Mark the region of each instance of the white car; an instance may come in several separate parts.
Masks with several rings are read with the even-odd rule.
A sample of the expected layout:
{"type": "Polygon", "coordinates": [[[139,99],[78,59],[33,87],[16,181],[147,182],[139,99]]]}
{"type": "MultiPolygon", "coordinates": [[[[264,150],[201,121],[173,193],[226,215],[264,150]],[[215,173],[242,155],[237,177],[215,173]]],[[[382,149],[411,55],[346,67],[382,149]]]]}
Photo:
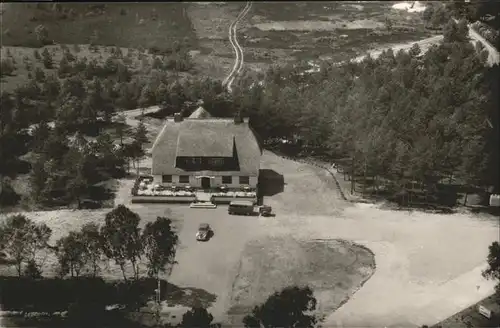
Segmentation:
{"type": "Polygon", "coordinates": [[[201,223],[199,226],[198,232],[196,234],[196,240],[201,241],[206,241],[210,238],[211,230],[209,224],[205,223],[201,223]]]}

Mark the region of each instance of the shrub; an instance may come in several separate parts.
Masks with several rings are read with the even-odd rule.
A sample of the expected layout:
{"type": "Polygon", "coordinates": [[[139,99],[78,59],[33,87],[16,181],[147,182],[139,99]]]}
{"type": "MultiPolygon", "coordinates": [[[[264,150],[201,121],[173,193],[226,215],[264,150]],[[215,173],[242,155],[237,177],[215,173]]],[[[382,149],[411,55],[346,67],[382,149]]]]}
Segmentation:
{"type": "Polygon", "coordinates": [[[20,197],[15,191],[12,187],[10,182],[6,179],[4,180],[2,188],[0,192],[0,205],[3,206],[12,206],[16,205],[20,201],[20,197]]]}
{"type": "Polygon", "coordinates": [[[15,70],[15,66],[13,62],[10,58],[6,59],[2,59],[0,64],[0,68],[1,76],[8,75],[12,75],[15,70]]]}

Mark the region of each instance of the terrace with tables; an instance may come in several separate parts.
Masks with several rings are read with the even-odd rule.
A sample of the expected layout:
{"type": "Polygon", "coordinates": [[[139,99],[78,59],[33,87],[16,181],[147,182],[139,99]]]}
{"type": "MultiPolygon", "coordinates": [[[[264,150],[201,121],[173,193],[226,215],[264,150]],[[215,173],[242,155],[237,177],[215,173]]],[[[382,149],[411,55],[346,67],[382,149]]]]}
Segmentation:
{"type": "Polygon", "coordinates": [[[231,189],[225,186],[208,190],[198,189],[191,186],[176,186],[166,187],[153,183],[153,177],[147,176],[143,176],[137,180],[132,191],[132,203],[145,203],[149,202],[154,203],[188,203],[200,201],[210,201],[214,203],[228,203],[235,199],[242,200],[249,200],[255,202],[257,201],[257,191],[247,186],[237,189],[231,189]]]}

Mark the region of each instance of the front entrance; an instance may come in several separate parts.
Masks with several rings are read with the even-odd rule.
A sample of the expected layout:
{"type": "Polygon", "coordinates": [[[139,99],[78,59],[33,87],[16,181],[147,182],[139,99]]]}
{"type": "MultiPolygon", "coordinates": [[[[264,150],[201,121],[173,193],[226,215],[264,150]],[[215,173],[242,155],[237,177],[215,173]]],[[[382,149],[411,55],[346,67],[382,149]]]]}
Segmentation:
{"type": "Polygon", "coordinates": [[[210,189],[210,178],[208,177],[202,177],[201,180],[201,184],[202,188],[206,190],[206,189],[210,189]]]}

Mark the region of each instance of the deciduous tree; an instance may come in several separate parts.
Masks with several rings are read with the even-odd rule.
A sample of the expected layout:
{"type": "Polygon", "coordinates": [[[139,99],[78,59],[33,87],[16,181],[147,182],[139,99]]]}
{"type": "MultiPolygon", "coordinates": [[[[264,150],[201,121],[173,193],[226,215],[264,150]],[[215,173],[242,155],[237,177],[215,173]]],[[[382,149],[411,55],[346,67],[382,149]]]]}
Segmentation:
{"type": "Polygon", "coordinates": [[[101,227],[101,232],[103,243],[103,248],[104,254],[110,259],[112,259],[120,266],[125,282],[127,279],[125,270],[127,262],[131,262],[133,269],[135,278],[139,278],[139,273],[137,264],[143,252],[143,247],[140,236],[140,229],[138,226],[140,219],[139,215],[123,205],[119,205],[114,209],[106,214],[104,226],[101,227]]]}
{"type": "Polygon", "coordinates": [[[96,277],[99,272],[100,268],[99,264],[101,259],[102,251],[102,246],[103,242],[102,237],[99,232],[99,227],[94,223],[89,223],[82,226],[81,231],[81,238],[84,245],[84,249],[83,258],[87,266],[89,267],[93,277],[96,277]]]}
{"type": "Polygon", "coordinates": [[[85,245],[80,233],[75,231],[71,231],[68,235],[61,238],[56,242],[56,253],[58,260],[60,273],[63,277],[69,273],[73,277],[78,277],[84,267],[85,262],[83,256],[85,249],[85,245]]]}
{"type": "Polygon", "coordinates": [[[174,264],[177,242],[178,244],[178,235],[173,231],[172,222],[170,219],[163,217],[158,217],[155,222],[148,222],[144,228],[142,234],[142,241],[144,248],[144,253],[148,261],[148,276],[157,278],[160,272],[164,272],[174,264]]]}
{"type": "Polygon", "coordinates": [[[47,243],[51,235],[51,229],[44,224],[36,224],[31,220],[22,215],[18,214],[7,218],[0,226],[0,249],[13,259],[18,275],[21,276],[23,271],[22,272],[23,263],[27,263],[31,261],[35,262],[37,253],[47,247],[47,243]]]}

